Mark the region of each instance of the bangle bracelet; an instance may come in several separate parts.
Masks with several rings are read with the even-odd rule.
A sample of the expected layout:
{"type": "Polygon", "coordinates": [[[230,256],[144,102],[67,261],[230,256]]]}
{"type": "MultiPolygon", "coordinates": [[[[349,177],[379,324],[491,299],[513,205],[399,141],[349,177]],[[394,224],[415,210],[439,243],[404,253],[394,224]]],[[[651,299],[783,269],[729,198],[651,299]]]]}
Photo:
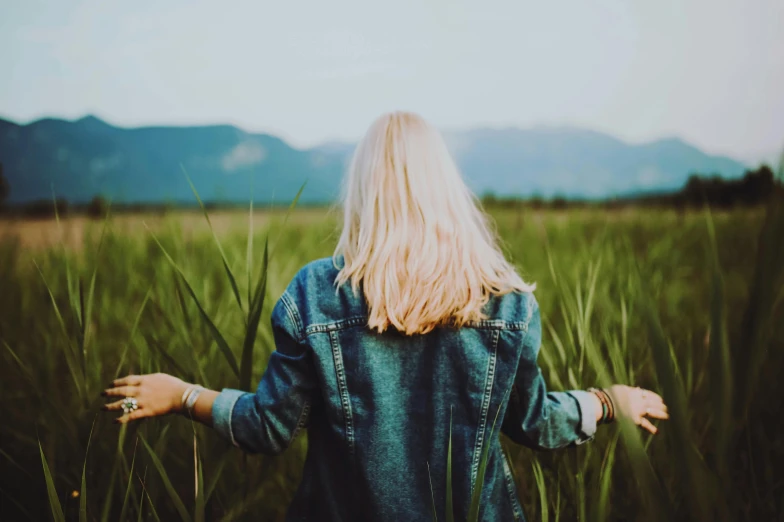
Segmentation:
{"type": "Polygon", "coordinates": [[[192,392],[194,388],[195,387],[191,385],[186,388],[181,398],[181,410],[184,410],[186,401],[188,397],[192,392]]]}
{"type": "Polygon", "coordinates": [[[615,417],[615,405],[611,396],[606,390],[602,390],[606,398],[608,406],[609,411],[608,418],[608,422],[614,421],[615,417]]]}
{"type": "Polygon", "coordinates": [[[192,410],[200,394],[204,389],[202,386],[197,385],[193,387],[185,402],[185,411],[190,415],[192,415],[192,410]]]}
{"type": "Polygon", "coordinates": [[[595,394],[599,400],[602,406],[602,414],[601,419],[597,422],[601,424],[611,423],[614,419],[615,413],[615,409],[611,398],[605,390],[594,388],[588,388],[588,391],[595,394]]]}

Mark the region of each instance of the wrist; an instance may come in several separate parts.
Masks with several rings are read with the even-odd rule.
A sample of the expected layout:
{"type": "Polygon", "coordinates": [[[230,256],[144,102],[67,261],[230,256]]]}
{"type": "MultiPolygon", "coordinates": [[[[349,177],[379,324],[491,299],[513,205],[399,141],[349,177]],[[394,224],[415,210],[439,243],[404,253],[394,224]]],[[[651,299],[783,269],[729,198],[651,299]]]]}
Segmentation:
{"type": "Polygon", "coordinates": [[[595,415],[594,416],[597,424],[602,420],[603,416],[603,407],[602,403],[597,394],[593,392],[590,394],[593,400],[594,408],[595,415]]]}
{"type": "Polygon", "coordinates": [[[176,388],[172,393],[172,404],[171,411],[175,413],[184,413],[184,400],[186,393],[195,385],[182,381],[181,381],[176,388]]]}
{"type": "Polygon", "coordinates": [[[191,418],[193,414],[193,409],[200,395],[205,389],[202,385],[189,384],[185,390],[184,390],[180,399],[180,403],[179,412],[191,418]]]}
{"type": "Polygon", "coordinates": [[[597,423],[600,424],[604,424],[612,422],[615,418],[616,411],[614,402],[607,390],[594,388],[588,388],[588,391],[592,393],[598,402],[597,423]]]}

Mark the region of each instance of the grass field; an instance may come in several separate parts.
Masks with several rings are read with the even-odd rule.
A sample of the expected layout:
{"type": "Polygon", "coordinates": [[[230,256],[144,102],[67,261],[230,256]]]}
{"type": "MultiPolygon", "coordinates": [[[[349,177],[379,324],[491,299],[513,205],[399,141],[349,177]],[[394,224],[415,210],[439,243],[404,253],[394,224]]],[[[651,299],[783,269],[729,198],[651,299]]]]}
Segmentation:
{"type": "MultiPolygon", "coordinates": [[[[280,520],[299,480],[307,442],[303,436],[281,457],[245,456],[206,429],[178,417],[155,419],[120,429],[102,412],[100,392],[117,374],[163,371],[212,387],[255,387],[273,346],[269,324],[270,308],[297,270],[310,260],[331,255],[336,239],[336,215],[313,209],[294,212],[284,225],[284,212],[256,212],[249,228],[247,212],[215,215],[212,223],[237,286],[235,292],[208,224],[200,213],[173,214],[167,217],[119,216],[102,223],[77,219],[0,224],[0,520],[280,520]],[[247,332],[259,288],[265,297],[258,331],[247,332]],[[269,238],[269,264],[263,266],[264,243],[269,238]]],[[[768,207],[712,214],[658,210],[491,211],[508,253],[526,279],[537,282],[545,329],[540,363],[553,391],[619,382],[649,387],[665,395],[672,417],[653,438],[627,425],[602,426],[595,442],[572,449],[542,454],[506,443],[529,520],[783,520],[784,512],[784,386],[781,375],[784,359],[784,210],[779,199],[768,207]]]]}

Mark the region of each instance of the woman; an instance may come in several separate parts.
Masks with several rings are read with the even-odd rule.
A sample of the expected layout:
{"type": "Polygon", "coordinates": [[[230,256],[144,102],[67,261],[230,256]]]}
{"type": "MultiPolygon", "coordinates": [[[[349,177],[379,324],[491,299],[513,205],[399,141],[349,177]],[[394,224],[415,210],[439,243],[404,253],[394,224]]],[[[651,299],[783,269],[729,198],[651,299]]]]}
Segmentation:
{"type": "Polygon", "coordinates": [[[555,449],[591,441],[598,425],[622,414],[653,433],[657,432],[649,418],[667,419],[667,407],[654,392],[617,385],[607,390],[548,392],[536,362],[541,340],[541,317],[531,284],[525,283],[504,257],[486,219],[457,170],[439,133],[415,114],[395,113],[382,116],[372,125],[355,152],[345,185],[343,230],[333,258],[311,262],[297,274],[273,309],[272,324],[276,346],[255,394],[228,389],[209,391],[164,374],[130,376],[117,380],[105,395],[126,398],[107,405],[108,410],[125,410],[118,423],[174,412],[183,413],[211,427],[244,451],[280,455],[302,428],[308,431],[308,451],[302,482],[287,515],[290,520],[431,520],[431,490],[441,520],[445,503],[447,450],[451,433],[452,483],[456,520],[465,520],[483,449],[490,445],[482,495],[481,520],[524,519],[509,467],[492,424],[498,414],[502,431],[515,442],[542,449],[555,449]]]}

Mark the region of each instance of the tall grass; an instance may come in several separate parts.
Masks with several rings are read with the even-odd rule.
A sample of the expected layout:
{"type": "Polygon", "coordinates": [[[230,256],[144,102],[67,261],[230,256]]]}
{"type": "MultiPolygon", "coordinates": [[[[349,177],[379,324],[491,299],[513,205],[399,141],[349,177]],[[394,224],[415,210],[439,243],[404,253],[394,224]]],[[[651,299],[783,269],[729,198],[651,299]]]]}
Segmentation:
{"type": "MultiPolygon", "coordinates": [[[[299,267],[311,259],[331,255],[335,239],[332,216],[291,220],[282,234],[283,212],[260,230],[238,224],[236,231],[218,235],[204,220],[203,234],[185,235],[178,216],[135,235],[114,233],[111,218],[89,231],[86,247],[25,250],[10,240],[0,245],[0,519],[39,520],[73,520],[280,520],[299,481],[307,442],[301,437],[283,457],[246,457],[209,430],[180,418],[154,419],[119,429],[105,415],[95,417],[102,403],[98,393],[118,373],[165,371],[208,386],[253,389],[274,346],[268,320],[271,306],[299,267]]],[[[777,431],[784,414],[784,385],[780,384],[784,335],[782,299],[784,216],[780,197],[765,208],[714,214],[642,210],[611,214],[587,210],[522,214],[504,210],[492,211],[508,251],[527,279],[537,281],[545,333],[540,363],[552,390],[622,382],[657,389],[670,405],[672,418],[654,438],[627,424],[602,427],[594,442],[561,452],[539,453],[504,442],[529,520],[774,520],[784,509],[784,451],[777,431]]],[[[447,500],[433,498],[433,509],[447,500]]]]}

